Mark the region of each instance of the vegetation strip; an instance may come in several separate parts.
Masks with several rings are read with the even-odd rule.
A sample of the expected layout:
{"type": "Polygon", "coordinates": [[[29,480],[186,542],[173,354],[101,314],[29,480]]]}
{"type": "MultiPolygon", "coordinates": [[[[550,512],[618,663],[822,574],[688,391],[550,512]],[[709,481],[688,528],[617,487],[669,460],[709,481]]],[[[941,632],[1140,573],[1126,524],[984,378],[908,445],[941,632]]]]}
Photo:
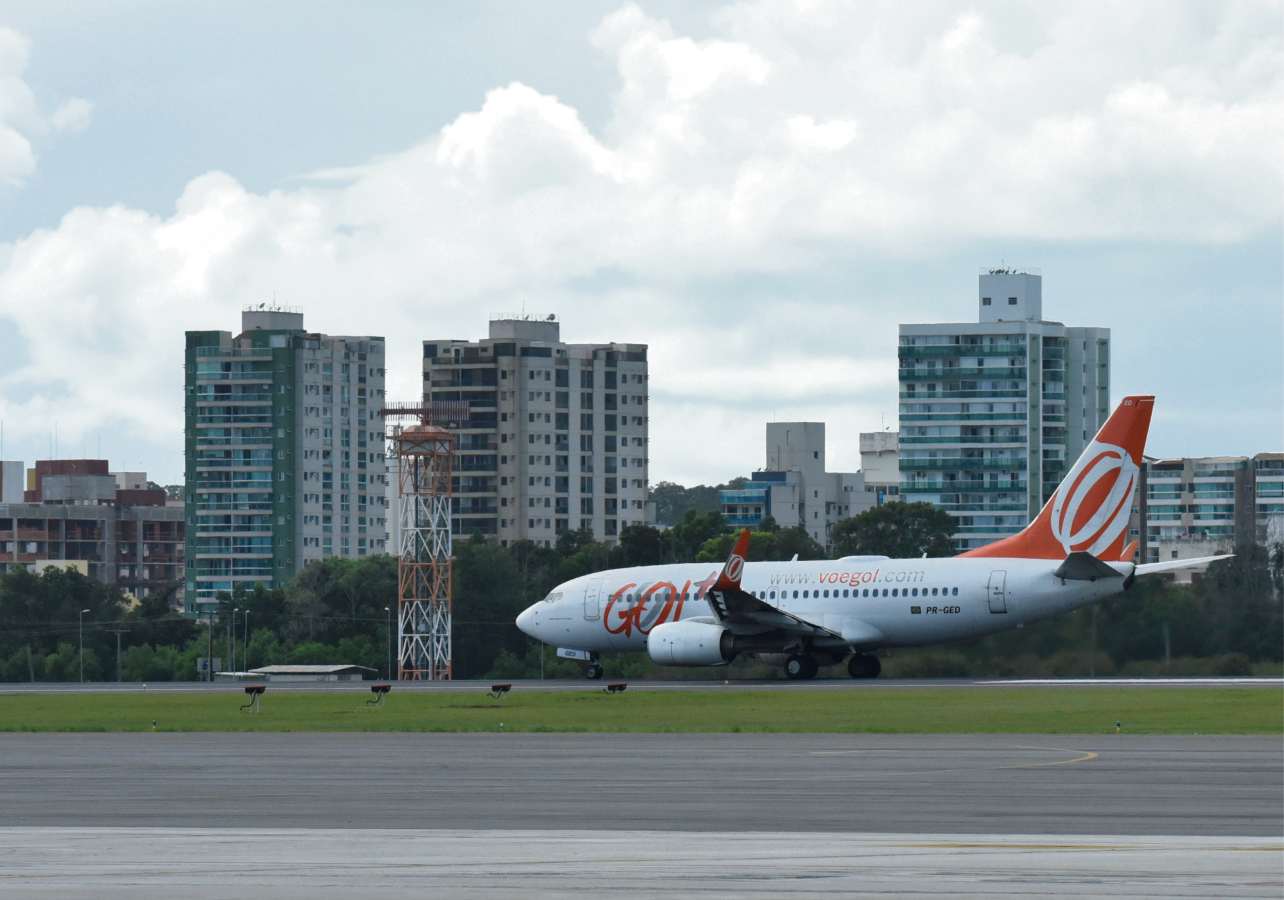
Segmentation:
{"type": "Polygon", "coordinates": [[[1284,734],[1284,690],[1277,686],[1181,689],[1133,687],[1004,688],[930,687],[893,690],[685,692],[635,690],[613,695],[588,687],[582,692],[522,692],[518,690],[494,700],[480,689],[474,694],[393,691],[382,707],[368,707],[363,692],[273,692],[269,686],[260,712],[241,712],[241,693],[0,694],[0,731],[99,732],[154,731],[355,732],[361,731],[500,732],[767,733],[943,733],[1114,734],[1117,726],[1125,734],[1284,734]]]}

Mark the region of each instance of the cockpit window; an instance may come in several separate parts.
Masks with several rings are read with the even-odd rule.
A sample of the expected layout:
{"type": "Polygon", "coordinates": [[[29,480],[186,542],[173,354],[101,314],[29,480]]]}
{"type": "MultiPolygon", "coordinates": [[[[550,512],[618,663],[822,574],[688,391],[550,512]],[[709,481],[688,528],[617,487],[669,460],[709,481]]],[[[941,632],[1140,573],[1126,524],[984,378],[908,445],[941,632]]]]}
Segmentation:
{"type": "Polygon", "coordinates": [[[556,602],[560,600],[562,596],[562,592],[551,592],[545,599],[545,603],[552,603],[556,602]]]}

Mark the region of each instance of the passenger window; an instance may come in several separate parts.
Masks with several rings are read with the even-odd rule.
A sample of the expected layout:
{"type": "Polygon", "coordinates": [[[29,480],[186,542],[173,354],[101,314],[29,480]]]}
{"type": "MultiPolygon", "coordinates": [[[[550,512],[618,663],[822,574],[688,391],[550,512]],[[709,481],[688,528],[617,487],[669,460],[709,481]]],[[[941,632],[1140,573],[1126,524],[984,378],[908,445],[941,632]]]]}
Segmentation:
{"type": "Polygon", "coordinates": [[[892,597],[897,597],[898,595],[898,589],[891,589],[891,593],[892,597]]]}
{"type": "Polygon", "coordinates": [[[793,598],[796,599],[799,597],[799,593],[796,589],[793,593],[793,598]]]}
{"type": "Polygon", "coordinates": [[[888,589],[883,589],[882,594],[883,597],[888,597],[889,593],[888,589]]]}
{"type": "Polygon", "coordinates": [[[809,592],[805,589],[802,593],[803,598],[805,599],[809,597],[809,592]]]}
{"type": "Polygon", "coordinates": [[[938,589],[934,587],[934,588],[931,589],[931,595],[933,596],[937,596],[938,594],[938,589]]]}
{"type": "Polygon", "coordinates": [[[911,592],[911,595],[917,597],[918,595],[918,590],[917,588],[913,588],[911,592]]]}
{"type": "Polygon", "coordinates": [[[955,586],[952,590],[952,595],[957,596],[959,592],[959,589],[955,586]]]}

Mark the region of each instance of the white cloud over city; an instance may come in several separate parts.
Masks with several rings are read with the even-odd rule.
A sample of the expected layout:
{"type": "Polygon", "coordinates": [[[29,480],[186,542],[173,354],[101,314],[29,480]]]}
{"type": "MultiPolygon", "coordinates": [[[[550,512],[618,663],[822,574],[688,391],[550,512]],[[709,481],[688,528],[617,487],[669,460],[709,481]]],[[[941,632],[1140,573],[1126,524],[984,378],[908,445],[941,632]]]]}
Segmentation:
{"type": "MultiPolygon", "coordinates": [[[[12,323],[22,358],[0,374],[0,415],[12,433],[43,434],[55,418],[70,441],[105,427],[181,453],[182,331],[195,328],[236,329],[240,307],[266,298],[303,308],[309,328],[388,336],[390,396],[417,395],[420,338],[479,336],[490,313],[519,309],[560,314],[564,339],[647,342],[651,347],[652,478],[718,481],[756,465],[765,418],[827,418],[833,440],[852,440],[895,409],[894,325],[924,313],[912,290],[893,297],[812,289],[811,275],[859,252],[909,260],[977,242],[1042,241],[1050,245],[1121,240],[1189,246],[1234,245],[1279,230],[1284,76],[1279,3],[1039,5],[732,3],[712,14],[707,34],[690,36],[632,4],[609,14],[583,39],[615,69],[606,122],[590,128],[581,112],[532,83],[502,82],[420,143],[339,169],[305,173],[262,193],[247,189],[234,172],[196,172],[170,211],[86,206],[0,247],[0,322],[12,323]],[[758,278],[794,288],[738,291],[758,278]]],[[[64,99],[42,112],[23,76],[30,48],[23,35],[0,27],[0,180],[15,190],[36,169],[42,136],[86,129],[92,100],[64,99]]]]}
{"type": "Polygon", "coordinates": [[[35,170],[38,158],[37,143],[54,133],[83,131],[89,125],[92,107],[88,100],[77,97],[65,98],[51,109],[43,109],[30,85],[24,78],[29,59],[30,42],[24,35],[0,23],[0,188],[18,185],[35,170]]]}

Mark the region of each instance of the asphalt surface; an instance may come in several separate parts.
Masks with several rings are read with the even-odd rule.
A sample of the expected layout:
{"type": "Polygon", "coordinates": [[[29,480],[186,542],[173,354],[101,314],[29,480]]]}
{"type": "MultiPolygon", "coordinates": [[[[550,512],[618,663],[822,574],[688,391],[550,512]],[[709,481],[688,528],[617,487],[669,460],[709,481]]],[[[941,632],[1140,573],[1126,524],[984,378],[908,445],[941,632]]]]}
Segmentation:
{"type": "MultiPolygon", "coordinates": [[[[631,690],[681,691],[732,691],[755,690],[814,691],[873,690],[934,687],[1028,687],[1051,688],[1070,686],[1125,687],[1173,687],[1194,688],[1251,686],[1284,688],[1284,678],[1232,677],[996,679],[890,679],[856,680],[848,678],[802,681],[766,680],[701,680],[655,681],[606,678],[602,681],[513,679],[465,680],[438,682],[392,682],[396,691],[455,692],[483,692],[496,682],[511,683],[514,690],[568,692],[600,689],[605,683],[625,681],[631,690]]],[[[26,683],[0,683],[0,694],[55,693],[180,692],[220,691],[239,694],[248,681],[192,682],[117,683],[113,682],[68,683],[48,682],[26,683]]],[[[367,691],[374,681],[332,682],[297,682],[270,680],[271,690],[310,691],[367,691]]]]}
{"type": "Polygon", "coordinates": [[[1284,835],[1284,748],[1278,736],[1063,736],[459,734],[119,734],[0,734],[0,778],[5,826],[551,829],[619,828],[668,831],[937,833],[1118,835],[1284,835]]]}
{"type": "Polygon", "coordinates": [[[338,830],[0,829],[0,895],[29,897],[160,898],[295,897],[299,898],[518,897],[793,897],[876,896],[1093,898],[1280,897],[1284,890],[1278,838],[1049,838],[1045,836],[869,835],[818,833],[701,833],[618,830],[582,831],[338,830]]]}
{"type": "Polygon", "coordinates": [[[919,896],[1168,897],[1278,897],[1284,894],[1284,754],[1279,737],[779,735],[223,734],[0,734],[0,896],[125,898],[340,897],[790,896],[797,897],[895,893],[919,896]]]}

